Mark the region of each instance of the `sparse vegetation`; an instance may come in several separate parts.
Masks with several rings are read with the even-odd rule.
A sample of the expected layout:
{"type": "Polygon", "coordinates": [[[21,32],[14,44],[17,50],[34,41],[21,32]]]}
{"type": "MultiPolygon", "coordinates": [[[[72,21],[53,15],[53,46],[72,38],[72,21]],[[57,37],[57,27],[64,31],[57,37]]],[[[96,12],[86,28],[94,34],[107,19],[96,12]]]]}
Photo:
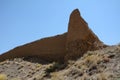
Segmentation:
{"type": "Polygon", "coordinates": [[[13,80],[22,80],[19,78],[12,78],[14,79],[10,79],[13,80]]]}
{"type": "Polygon", "coordinates": [[[61,64],[56,62],[55,62],[50,66],[46,69],[47,74],[48,73],[56,71],[54,70],[59,70],[61,66],[61,64]]]}
{"type": "Polygon", "coordinates": [[[115,49],[118,48],[118,47],[116,47],[112,49],[110,48],[103,50],[94,51],[90,51],[85,54],[80,58],[77,60],[73,60],[75,61],[70,60],[66,66],[63,64],[58,63],[56,62],[45,64],[36,63],[30,62],[28,60],[28,62],[21,59],[19,62],[21,65],[17,65],[18,63],[18,62],[17,57],[15,61],[10,61],[8,60],[4,62],[4,66],[3,64],[0,64],[0,72],[3,73],[4,71],[4,74],[0,74],[0,80],[119,80],[120,76],[120,57],[119,58],[120,54],[119,49],[115,49]],[[24,65],[24,66],[20,68],[20,70],[17,69],[22,65],[24,65]],[[115,53],[114,49],[115,50],[117,51],[115,53]],[[108,60],[109,58],[109,62],[108,60]],[[9,69],[8,67],[9,65],[9,69]]]}
{"type": "Polygon", "coordinates": [[[96,75],[98,80],[108,80],[109,74],[107,73],[99,73],[96,75]]]}

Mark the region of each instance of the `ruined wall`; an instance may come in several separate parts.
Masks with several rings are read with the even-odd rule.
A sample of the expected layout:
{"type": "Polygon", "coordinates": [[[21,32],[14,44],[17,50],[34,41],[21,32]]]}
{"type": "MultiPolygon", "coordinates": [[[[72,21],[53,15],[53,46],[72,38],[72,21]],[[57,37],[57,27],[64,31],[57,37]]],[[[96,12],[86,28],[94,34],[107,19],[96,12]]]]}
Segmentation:
{"type": "Polygon", "coordinates": [[[8,52],[3,54],[3,55],[0,56],[0,61],[6,59],[8,59],[16,57],[20,57],[35,56],[39,56],[40,58],[41,59],[51,61],[57,61],[61,60],[59,61],[65,60],[63,59],[66,54],[65,55],[66,51],[65,49],[66,37],[67,33],[64,34],[52,37],[42,39],[28,44],[26,44],[22,46],[20,46],[8,52]]]}
{"type": "Polygon", "coordinates": [[[68,27],[68,32],[64,34],[52,37],[46,38],[39,40],[36,41],[31,43],[20,46],[16,48],[1,55],[0,56],[0,61],[4,61],[2,60],[18,57],[23,57],[32,56],[36,56],[40,57],[40,59],[51,61],[57,61],[64,62],[64,60],[67,61],[71,59],[76,59],[80,57],[85,53],[88,51],[91,51],[99,49],[106,47],[107,46],[103,44],[93,32],[89,29],[88,25],[81,16],[79,11],[80,10],[76,9],[71,13],[69,22],[68,27]]]}

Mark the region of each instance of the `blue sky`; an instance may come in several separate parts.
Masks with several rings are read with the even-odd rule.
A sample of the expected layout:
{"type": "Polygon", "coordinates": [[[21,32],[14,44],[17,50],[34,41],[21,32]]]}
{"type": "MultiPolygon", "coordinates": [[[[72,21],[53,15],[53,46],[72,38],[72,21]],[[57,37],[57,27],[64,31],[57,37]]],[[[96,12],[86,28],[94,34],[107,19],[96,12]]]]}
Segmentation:
{"type": "Polygon", "coordinates": [[[69,17],[70,13],[75,9],[77,8],[80,10],[82,17],[86,20],[89,25],[89,26],[102,41],[107,44],[112,45],[119,43],[120,43],[120,0],[58,0],[60,1],[56,0],[0,0],[0,53],[2,53],[14,48],[15,47],[21,45],[40,39],[44,37],[53,36],[59,34],[63,34],[61,33],[67,32],[69,17]]]}

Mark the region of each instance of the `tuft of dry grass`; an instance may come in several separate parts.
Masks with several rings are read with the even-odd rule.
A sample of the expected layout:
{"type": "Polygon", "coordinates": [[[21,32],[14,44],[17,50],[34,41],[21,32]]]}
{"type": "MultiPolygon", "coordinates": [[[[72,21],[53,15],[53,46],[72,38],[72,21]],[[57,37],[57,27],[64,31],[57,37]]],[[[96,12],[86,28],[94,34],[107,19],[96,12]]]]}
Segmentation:
{"type": "Polygon", "coordinates": [[[52,78],[51,76],[51,80],[64,80],[62,76],[61,78],[60,75],[56,72],[55,72],[51,74],[52,78]]]}
{"type": "Polygon", "coordinates": [[[87,56],[84,60],[86,64],[91,64],[96,65],[101,62],[99,61],[102,61],[102,56],[98,55],[89,55],[91,56],[87,56]]]}
{"type": "Polygon", "coordinates": [[[4,74],[0,74],[0,80],[7,80],[7,76],[4,74]]]}
{"type": "Polygon", "coordinates": [[[12,78],[14,79],[10,79],[13,80],[22,80],[19,78],[12,78]]]}
{"type": "Polygon", "coordinates": [[[98,73],[96,76],[98,80],[108,80],[108,77],[111,76],[107,73],[98,73]]]}

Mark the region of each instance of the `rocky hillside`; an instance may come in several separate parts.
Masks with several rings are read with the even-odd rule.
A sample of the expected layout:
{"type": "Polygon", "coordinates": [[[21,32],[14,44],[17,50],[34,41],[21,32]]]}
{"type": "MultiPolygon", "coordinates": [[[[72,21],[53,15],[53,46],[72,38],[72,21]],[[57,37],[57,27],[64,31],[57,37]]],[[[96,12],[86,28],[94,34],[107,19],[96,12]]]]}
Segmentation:
{"type": "Polygon", "coordinates": [[[21,58],[17,58],[9,60],[4,61],[0,63],[0,80],[120,80],[120,45],[118,45],[109,47],[99,50],[93,51],[89,51],[80,58],[77,60],[72,60],[68,61],[67,65],[61,63],[53,62],[51,63],[43,61],[38,58],[33,57],[21,58]]]}

